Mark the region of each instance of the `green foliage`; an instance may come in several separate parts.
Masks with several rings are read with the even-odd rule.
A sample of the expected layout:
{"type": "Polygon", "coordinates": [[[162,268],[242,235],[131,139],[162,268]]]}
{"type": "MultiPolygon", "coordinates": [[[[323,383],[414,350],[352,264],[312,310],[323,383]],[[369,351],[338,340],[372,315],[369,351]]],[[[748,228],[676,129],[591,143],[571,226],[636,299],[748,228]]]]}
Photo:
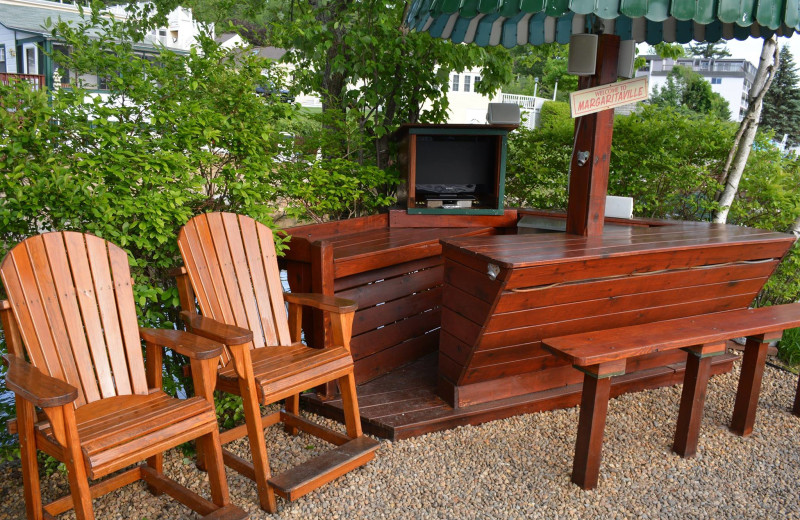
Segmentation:
{"type": "MultiPolygon", "coordinates": [[[[54,25],[53,34],[73,48],[69,56],[53,56],[78,78],[90,73],[110,77],[108,93],[94,94],[77,80],[72,88],[48,92],[31,90],[26,82],[0,86],[0,194],[0,257],[21,240],[36,233],[54,230],[89,232],[116,243],[127,251],[135,281],[134,292],[141,325],[171,328],[176,319],[177,291],[166,271],[180,262],[175,236],[180,226],[197,213],[214,210],[239,211],[269,224],[276,191],[269,181],[281,138],[279,125],[293,107],[274,99],[254,96],[255,86],[281,80],[269,65],[249,55],[231,56],[206,37],[201,40],[201,48],[184,55],[162,50],[155,61],[148,60],[134,47],[146,22],[136,13],[124,24],[101,17],[95,11],[79,26],[54,25]]],[[[167,389],[176,392],[183,382],[175,379],[182,358],[167,356],[167,389]]]]}
{"type": "Polygon", "coordinates": [[[707,58],[722,58],[731,56],[731,54],[727,47],[725,40],[720,40],[717,42],[692,43],[685,46],[685,54],[689,56],[695,56],[707,58]]]}
{"type": "Polygon", "coordinates": [[[711,114],[722,120],[730,119],[730,112],[727,101],[719,94],[712,91],[711,86],[700,74],[687,67],[675,66],[667,76],[667,84],[662,88],[655,87],[649,103],[654,105],[679,107],[683,109],[701,114],[711,114]]]}
{"type": "Polygon", "coordinates": [[[651,47],[651,52],[663,58],[672,58],[674,59],[685,56],[685,50],[682,44],[662,42],[651,47]]]}
{"type": "Polygon", "coordinates": [[[567,181],[573,141],[573,121],[570,117],[569,104],[560,102],[545,102],[541,108],[540,119],[541,127],[533,131],[523,127],[510,134],[506,166],[506,204],[510,206],[549,209],[565,209],[567,201],[567,181]]]}
{"type": "Polygon", "coordinates": [[[785,331],[778,345],[778,357],[791,366],[800,365],[800,328],[793,328],[785,331]]]}
{"type": "MultiPolygon", "coordinates": [[[[445,121],[447,111],[447,92],[451,72],[459,72],[476,67],[482,67],[481,81],[475,88],[480,92],[492,92],[507,79],[510,62],[505,49],[487,49],[431,38],[427,33],[405,32],[399,29],[405,5],[401,2],[348,2],[344,0],[320,0],[293,4],[292,20],[280,19],[273,24],[276,45],[289,49],[283,60],[295,64],[294,87],[299,91],[320,93],[324,112],[329,112],[325,125],[330,124],[330,117],[339,117],[341,123],[328,127],[333,129],[349,123],[354,116],[361,132],[367,136],[364,147],[350,158],[362,165],[371,164],[383,169],[389,164],[388,137],[402,123],[445,121]]],[[[335,155],[347,147],[345,143],[328,143],[335,147],[322,152],[327,157],[335,155]]]]}
{"type": "Polygon", "coordinates": [[[536,94],[540,97],[552,97],[558,83],[557,100],[566,101],[569,93],[578,89],[577,76],[567,73],[567,64],[569,53],[569,45],[551,43],[537,46],[518,46],[510,51],[513,63],[513,71],[514,79],[503,86],[503,92],[525,95],[534,95],[535,79],[539,80],[536,94]]]}
{"type": "Polygon", "coordinates": [[[762,126],[773,130],[778,141],[782,140],[784,135],[788,134],[787,144],[791,147],[797,146],[800,142],[800,78],[788,45],[784,45],[780,52],[780,64],[777,72],[763,100],[763,111],[761,121],[762,126]]]}
{"type": "Polygon", "coordinates": [[[724,161],[736,129],[734,124],[711,116],[692,115],[672,107],[643,106],[640,111],[629,116],[616,117],[610,165],[609,194],[634,197],[636,215],[655,218],[670,218],[690,220],[704,220],[709,218],[715,207],[713,195],[719,187],[716,178],[724,161]]]}
{"type": "Polygon", "coordinates": [[[221,429],[228,429],[243,423],[244,419],[243,402],[241,397],[230,393],[215,391],[214,395],[214,399],[216,410],[217,419],[221,429]]]}

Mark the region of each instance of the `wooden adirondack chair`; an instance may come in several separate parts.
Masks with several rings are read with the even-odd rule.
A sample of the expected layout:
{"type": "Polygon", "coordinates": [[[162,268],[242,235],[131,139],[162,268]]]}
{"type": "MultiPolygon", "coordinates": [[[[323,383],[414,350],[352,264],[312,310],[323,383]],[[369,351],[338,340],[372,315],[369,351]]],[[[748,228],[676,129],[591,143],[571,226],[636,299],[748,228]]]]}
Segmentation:
{"type": "Polygon", "coordinates": [[[248,435],[252,455],[252,464],[223,449],[225,463],[256,482],[262,509],[276,512],[275,494],[293,500],[372,459],[379,443],[362,435],[349,344],[356,304],[352,301],[319,295],[282,293],[272,230],[248,217],[229,213],[209,213],[192,218],[180,231],[178,241],[185,266],[177,273],[183,311],[180,315],[191,332],[223,343],[227,346],[218,375],[218,389],[243,397],[246,424],[220,433],[223,444],[248,435]],[[338,446],[271,479],[263,428],[283,421],[287,430],[296,435],[298,428],[338,446]],[[338,381],[344,405],[347,436],[299,417],[299,393],[327,382],[338,381]],[[302,306],[308,306],[331,313],[334,346],[323,349],[308,348],[301,343],[302,306]],[[286,400],[285,409],[262,417],[258,406],[286,400]],[[197,315],[195,297],[203,315],[197,315]],[[288,320],[284,301],[289,303],[288,320]]]}
{"type": "Polygon", "coordinates": [[[249,517],[244,511],[230,504],[213,402],[214,376],[222,344],[175,330],[138,329],[127,254],[120,248],[95,236],[71,232],[55,232],[29,238],[12,249],[0,265],[0,274],[9,299],[0,303],[0,316],[8,345],[6,387],[16,394],[17,420],[13,426],[19,434],[27,519],[51,518],[74,507],[78,520],[93,519],[92,499],[142,478],[154,493],[165,492],[207,518],[234,520],[249,517]],[[196,438],[204,453],[211,491],[211,502],[162,475],[163,451],[196,438]],[[160,390],[163,345],[190,357],[197,396],[183,400],[172,398],[160,390]],[[42,507],[36,450],[41,450],[66,464],[72,494],[42,507]],[[143,460],[148,462],[90,486],[88,480],[100,478],[143,460]],[[146,369],[140,338],[146,342],[146,369]],[[37,416],[35,406],[44,412],[37,416]]]}

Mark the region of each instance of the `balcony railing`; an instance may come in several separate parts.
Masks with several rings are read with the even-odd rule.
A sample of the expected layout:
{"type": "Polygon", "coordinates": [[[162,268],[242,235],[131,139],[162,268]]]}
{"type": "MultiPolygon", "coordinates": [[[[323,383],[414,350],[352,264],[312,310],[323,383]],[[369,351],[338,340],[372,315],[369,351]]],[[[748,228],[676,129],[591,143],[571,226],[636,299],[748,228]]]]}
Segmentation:
{"type": "Polygon", "coordinates": [[[7,86],[12,80],[29,82],[37,91],[43,89],[45,85],[45,75],[31,74],[0,73],[0,83],[7,86]]]}
{"type": "Polygon", "coordinates": [[[502,103],[512,103],[517,104],[524,109],[534,110],[536,97],[532,96],[510,94],[502,93],[502,103]]]}

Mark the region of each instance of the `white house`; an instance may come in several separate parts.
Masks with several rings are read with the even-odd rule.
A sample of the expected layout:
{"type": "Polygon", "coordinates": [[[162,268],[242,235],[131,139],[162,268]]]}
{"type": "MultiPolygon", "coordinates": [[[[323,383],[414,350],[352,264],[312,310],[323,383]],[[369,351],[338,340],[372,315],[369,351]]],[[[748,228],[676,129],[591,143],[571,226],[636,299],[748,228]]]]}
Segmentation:
{"type": "MultiPolygon", "coordinates": [[[[56,50],[68,55],[69,50],[44,27],[48,19],[54,23],[60,20],[77,24],[83,21],[77,5],[43,0],[0,0],[0,74],[26,74],[42,76],[46,87],[53,88],[68,86],[79,79],[72,73],[53,61],[49,54],[56,50]]],[[[135,45],[135,49],[143,54],[156,54],[161,45],[180,52],[188,50],[195,42],[202,28],[193,19],[191,10],[179,7],[170,13],[167,27],[155,29],[143,43],[135,45]]],[[[92,76],[81,76],[81,81],[101,92],[104,88],[103,79],[92,76]]],[[[124,8],[115,5],[107,12],[117,18],[125,18],[124,8]]]]}
{"type": "Polygon", "coordinates": [[[756,74],[756,67],[745,59],[731,58],[710,58],[694,57],[673,59],[669,58],[662,58],[656,55],[644,55],[647,65],[637,71],[636,76],[648,76],[650,95],[657,86],[661,90],[667,83],[667,76],[672,69],[677,66],[682,66],[690,68],[701,75],[704,79],[710,83],[713,91],[720,94],[728,103],[731,114],[731,121],[741,121],[748,106],[748,100],[749,92],[756,74]]]}

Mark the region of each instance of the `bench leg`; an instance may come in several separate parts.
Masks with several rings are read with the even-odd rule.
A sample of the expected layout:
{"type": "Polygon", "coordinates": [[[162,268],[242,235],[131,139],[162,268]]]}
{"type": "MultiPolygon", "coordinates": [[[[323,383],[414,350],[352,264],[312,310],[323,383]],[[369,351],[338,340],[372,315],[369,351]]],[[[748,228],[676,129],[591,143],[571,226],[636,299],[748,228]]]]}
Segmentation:
{"type": "Polygon", "coordinates": [[[673,447],[673,451],[685,458],[693,457],[696,453],[706,394],[711,365],[711,356],[723,353],[725,349],[725,343],[720,344],[697,346],[686,349],[689,353],[687,358],[684,381],[673,447]]]}
{"type": "Polygon", "coordinates": [[[744,352],[740,376],[730,429],[735,433],[742,436],[747,436],[752,433],[760,389],[767,353],[769,340],[760,335],[756,337],[748,337],[744,352]]]}
{"type": "Polygon", "coordinates": [[[579,421],[572,475],[572,482],[585,490],[590,490],[596,487],[598,480],[603,438],[610,392],[611,377],[597,377],[591,374],[585,374],[581,400],[579,421]]]}

